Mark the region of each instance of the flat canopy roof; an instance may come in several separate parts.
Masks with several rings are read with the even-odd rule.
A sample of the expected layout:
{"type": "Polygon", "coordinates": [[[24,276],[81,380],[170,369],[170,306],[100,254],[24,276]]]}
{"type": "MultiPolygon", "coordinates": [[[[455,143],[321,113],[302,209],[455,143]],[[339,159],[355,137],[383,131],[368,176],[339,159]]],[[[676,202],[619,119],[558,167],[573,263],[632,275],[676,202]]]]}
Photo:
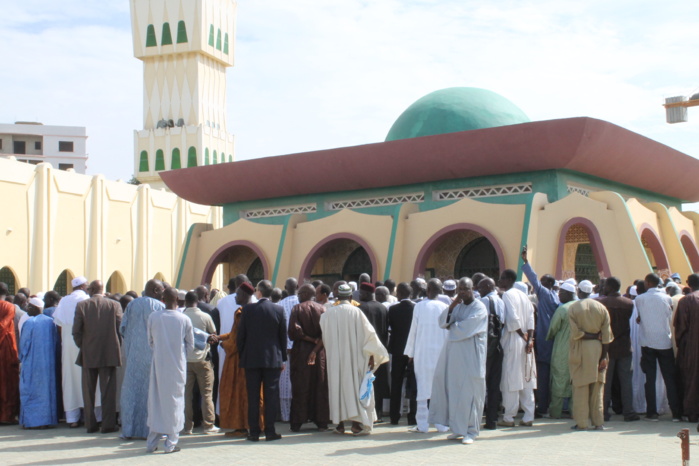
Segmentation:
{"type": "Polygon", "coordinates": [[[536,122],[317,151],[262,158],[161,172],[161,177],[170,189],[182,198],[198,204],[217,205],[246,201],[342,191],[360,190],[483,176],[558,169],[571,170],[690,202],[699,201],[699,160],[662,144],[608,122],[585,117],[536,122]]]}

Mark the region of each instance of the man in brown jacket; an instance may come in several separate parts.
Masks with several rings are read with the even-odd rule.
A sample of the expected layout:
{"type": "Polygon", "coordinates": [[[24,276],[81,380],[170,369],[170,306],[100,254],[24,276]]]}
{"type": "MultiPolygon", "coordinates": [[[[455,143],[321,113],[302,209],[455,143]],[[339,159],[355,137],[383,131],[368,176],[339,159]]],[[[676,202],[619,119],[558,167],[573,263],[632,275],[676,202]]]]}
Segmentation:
{"type": "Polygon", "coordinates": [[[89,434],[98,430],[94,412],[96,385],[99,376],[102,410],[102,433],[117,432],[116,417],[116,368],[121,366],[121,358],[119,329],[122,318],[122,310],[119,302],[103,297],[103,283],[95,279],[87,289],[90,298],[77,304],[72,332],[74,340],[80,351],[76,363],[82,367],[82,389],[84,404],[85,425],[89,434]]]}

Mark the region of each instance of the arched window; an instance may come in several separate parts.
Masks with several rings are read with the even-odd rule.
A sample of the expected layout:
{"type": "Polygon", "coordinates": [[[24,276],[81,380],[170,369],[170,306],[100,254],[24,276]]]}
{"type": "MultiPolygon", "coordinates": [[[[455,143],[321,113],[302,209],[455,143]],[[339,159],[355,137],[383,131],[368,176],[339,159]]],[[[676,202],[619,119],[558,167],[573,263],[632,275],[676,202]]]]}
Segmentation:
{"type": "Polygon", "coordinates": [[[158,46],[157,45],[157,41],[154,26],[151,24],[147,26],[146,43],[146,47],[158,46]]]}
{"type": "Polygon", "coordinates": [[[218,163],[218,159],[217,152],[215,149],[213,152],[213,164],[217,164],[218,163]]]}
{"type": "Polygon", "coordinates": [[[210,164],[209,157],[209,149],[207,148],[206,147],[205,152],[204,165],[208,165],[210,164]]]}
{"type": "Polygon", "coordinates": [[[159,149],[156,151],[155,170],[157,171],[161,170],[165,170],[164,157],[163,151],[159,149]]]}
{"type": "Polygon", "coordinates": [[[165,22],[162,29],[162,34],[161,45],[172,45],[172,37],[170,28],[169,23],[165,22]]]}
{"type": "Polygon", "coordinates": [[[233,162],[233,158],[232,154],[229,154],[229,160],[227,161],[232,162],[233,162]]]}
{"type": "Polygon", "coordinates": [[[3,267],[0,271],[0,282],[4,283],[8,286],[9,294],[15,295],[17,286],[17,281],[15,276],[12,270],[8,267],[3,267]]]}
{"type": "Polygon", "coordinates": [[[177,39],[177,43],[187,43],[188,41],[185,22],[181,20],[181,21],[178,22],[177,39]]]}
{"type": "Polygon", "coordinates": [[[197,165],[197,159],[196,148],[193,146],[188,149],[188,160],[187,167],[196,167],[197,165]]]}
{"type": "Polygon", "coordinates": [[[224,41],[223,50],[224,54],[229,54],[229,38],[228,33],[225,33],[224,37],[224,41]]]}
{"type": "Polygon", "coordinates": [[[213,47],[214,45],[214,26],[212,25],[210,25],[209,36],[208,45],[213,47]]]}
{"type": "Polygon", "coordinates": [[[216,49],[220,51],[221,51],[222,47],[221,36],[221,31],[219,28],[217,32],[216,45],[216,49]]]}
{"type": "Polygon", "coordinates": [[[225,155],[224,153],[221,153],[220,161],[221,163],[225,163],[226,162],[225,155]]]}
{"type": "Polygon", "coordinates": [[[171,169],[177,169],[181,168],[181,164],[180,151],[178,148],[174,148],[172,152],[171,169]]]}
{"type": "Polygon", "coordinates": [[[141,151],[140,156],[139,171],[142,172],[148,172],[149,170],[149,164],[148,155],[147,151],[143,150],[145,151],[141,151]]]}

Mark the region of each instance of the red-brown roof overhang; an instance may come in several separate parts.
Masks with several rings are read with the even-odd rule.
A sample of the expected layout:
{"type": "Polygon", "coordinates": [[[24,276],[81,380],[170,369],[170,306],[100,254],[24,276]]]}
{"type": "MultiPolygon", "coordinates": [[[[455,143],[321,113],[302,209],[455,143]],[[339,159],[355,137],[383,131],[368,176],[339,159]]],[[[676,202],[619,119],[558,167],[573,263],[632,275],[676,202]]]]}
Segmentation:
{"type": "Polygon", "coordinates": [[[161,177],[170,189],[184,199],[199,204],[212,205],[291,196],[377,188],[482,176],[557,169],[568,169],[686,201],[699,201],[699,161],[679,151],[608,122],[585,117],[528,123],[356,146],[271,157],[161,172],[161,177]]]}

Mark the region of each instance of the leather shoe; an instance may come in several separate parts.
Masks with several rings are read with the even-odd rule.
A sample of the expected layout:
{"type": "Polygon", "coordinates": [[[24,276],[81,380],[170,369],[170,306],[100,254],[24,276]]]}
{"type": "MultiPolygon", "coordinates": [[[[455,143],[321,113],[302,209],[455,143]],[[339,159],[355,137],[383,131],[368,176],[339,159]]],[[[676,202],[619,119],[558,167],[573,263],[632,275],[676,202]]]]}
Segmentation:
{"type": "Polygon", "coordinates": [[[257,435],[248,435],[246,438],[247,441],[256,442],[260,441],[259,440],[259,436],[257,435]]]}
{"type": "Polygon", "coordinates": [[[87,432],[88,434],[95,433],[99,431],[99,428],[97,427],[93,427],[95,428],[91,428],[87,429],[87,432]]]}
{"type": "Polygon", "coordinates": [[[267,441],[271,441],[278,440],[282,438],[282,435],[277,433],[273,433],[275,434],[266,434],[265,439],[267,441]]]}
{"type": "Polygon", "coordinates": [[[103,434],[118,432],[119,432],[120,429],[117,427],[112,427],[114,428],[110,428],[102,429],[101,432],[103,434]]]}

